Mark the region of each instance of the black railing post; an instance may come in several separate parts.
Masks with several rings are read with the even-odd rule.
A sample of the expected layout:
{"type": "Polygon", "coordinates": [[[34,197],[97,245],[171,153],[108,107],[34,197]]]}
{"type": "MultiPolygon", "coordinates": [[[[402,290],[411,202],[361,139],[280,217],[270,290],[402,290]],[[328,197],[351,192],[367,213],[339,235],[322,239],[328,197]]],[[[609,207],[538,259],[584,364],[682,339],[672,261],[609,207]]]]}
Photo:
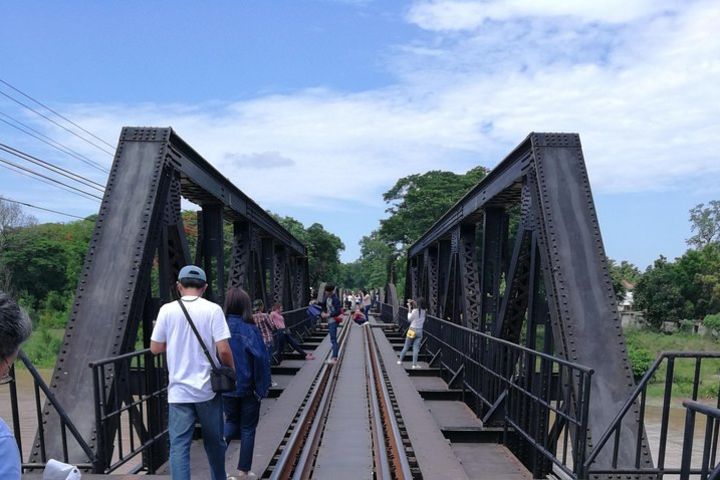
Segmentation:
{"type": "Polygon", "coordinates": [[[105,450],[106,436],[104,431],[103,412],[104,407],[103,394],[100,387],[98,376],[104,374],[97,369],[104,370],[104,366],[96,367],[91,364],[93,379],[93,391],[95,408],[96,452],[95,460],[93,463],[93,474],[104,474],[107,466],[105,450]]]}
{"type": "Polygon", "coordinates": [[[666,375],[666,381],[663,402],[663,406],[659,444],[658,463],[658,469],[662,475],[663,469],[664,471],[668,428],[669,424],[669,417],[674,375],[674,364],[675,358],[671,355],[668,360],[666,375]]]}
{"type": "Polygon", "coordinates": [[[16,382],[16,370],[14,364],[10,367],[10,373],[12,380],[9,385],[10,393],[12,416],[13,430],[15,438],[21,457],[23,452],[22,447],[20,424],[19,409],[16,382]]]}

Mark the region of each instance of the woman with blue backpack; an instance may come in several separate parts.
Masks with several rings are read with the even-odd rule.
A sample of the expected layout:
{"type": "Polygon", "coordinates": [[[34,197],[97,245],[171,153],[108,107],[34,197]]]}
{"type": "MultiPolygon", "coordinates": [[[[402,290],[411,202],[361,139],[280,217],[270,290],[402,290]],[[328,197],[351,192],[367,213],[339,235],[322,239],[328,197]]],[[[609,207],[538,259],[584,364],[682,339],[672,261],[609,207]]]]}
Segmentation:
{"type": "Polygon", "coordinates": [[[254,323],[250,298],[244,290],[238,287],[232,287],[227,292],[225,302],[225,313],[229,329],[231,333],[230,343],[236,370],[236,388],[234,392],[224,394],[223,403],[225,415],[224,435],[228,446],[231,440],[241,440],[238,464],[238,475],[227,479],[256,478],[255,474],[250,471],[252,463],[256,428],[258,424],[261,400],[267,396],[270,386],[270,356],[258,327],[254,323]]]}

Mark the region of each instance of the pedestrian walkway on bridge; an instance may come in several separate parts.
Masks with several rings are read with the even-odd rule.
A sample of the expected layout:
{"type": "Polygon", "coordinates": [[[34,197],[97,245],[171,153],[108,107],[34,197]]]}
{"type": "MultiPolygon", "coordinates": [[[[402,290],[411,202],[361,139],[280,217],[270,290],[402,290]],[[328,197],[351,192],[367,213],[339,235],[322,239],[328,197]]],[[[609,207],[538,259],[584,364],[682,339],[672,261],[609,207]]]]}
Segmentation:
{"type": "MultiPolygon", "coordinates": [[[[363,335],[366,328],[370,328],[393,390],[408,439],[412,447],[420,474],[415,478],[434,478],[505,480],[519,480],[532,478],[523,465],[503,446],[487,439],[498,439],[496,431],[491,430],[482,442],[453,441],[445,435],[456,435],[459,430],[476,433],[482,432],[482,424],[468,407],[459,400],[424,400],[422,395],[436,391],[435,398],[441,398],[443,389],[453,395],[442,379],[434,376],[438,372],[421,362],[422,369],[409,370],[410,364],[399,366],[395,361],[403,339],[393,327],[378,322],[371,316],[371,326],[365,327],[346,321],[342,328],[349,329],[343,361],[333,368],[339,368],[338,380],[329,410],[311,478],[324,479],[376,479],[373,467],[373,448],[371,436],[363,335]]],[[[315,348],[316,361],[285,360],[275,371],[287,373],[301,366],[293,376],[273,374],[281,388],[278,397],[264,400],[257,432],[252,471],[262,478],[271,478],[269,470],[276,458],[277,452],[306,396],[330,351],[330,339],[326,336],[315,346],[312,336],[303,348],[315,348]]],[[[204,478],[209,474],[201,441],[195,441],[191,453],[193,478],[204,478]]],[[[240,445],[235,442],[230,445],[226,458],[227,471],[233,473],[240,445]]]]}

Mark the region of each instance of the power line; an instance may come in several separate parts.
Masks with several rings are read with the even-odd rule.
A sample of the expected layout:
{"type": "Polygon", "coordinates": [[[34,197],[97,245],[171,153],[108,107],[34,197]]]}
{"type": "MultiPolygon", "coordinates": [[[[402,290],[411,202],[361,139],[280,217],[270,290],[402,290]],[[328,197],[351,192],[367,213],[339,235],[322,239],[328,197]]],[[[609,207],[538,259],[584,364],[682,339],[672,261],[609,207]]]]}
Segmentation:
{"type": "Polygon", "coordinates": [[[99,137],[94,134],[55,110],[22,91],[17,88],[1,78],[0,77],[0,82],[4,84],[13,90],[53,113],[99,141],[103,143],[109,147],[114,149],[115,147],[103,139],[99,137]]]}
{"type": "Polygon", "coordinates": [[[86,218],[78,216],[58,211],[42,207],[37,206],[27,203],[15,200],[9,199],[10,198],[0,196],[0,200],[21,205],[28,207],[37,209],[66,216],[82,220],[86,218]]]}
{"type": "Polygon", "coordinates": [[[46,180],[45,179],[36,177],[22,170],[0,163],[0,167],[4,168],[10,171],[23,176],[27,177],[45,184],[50,186],[54,188],[57,188],[87,200],[98,201],[94,198],[92,198],[65,187],[46,180]]]}
{"type": "Polygon", "coordinates": [[[55,173],[94,189],[101,192],[104,192],[104,187],[100,184],[80,175],[49,162],[43,160],[0,142],[0,149],[17,157],[25,160],[47,169],[55,173]]]}
{"type": "Polygon", "coordinates": [[[59,127],[78,138],[113,157],[114,153],[109,151],[84,137],[75,132],[49,117],[26,104],[18,100],[4,92],[0,91],[0,95],[5,97],[31,111],[37,115],[45,119],[55,125],[59,127]]]}
{"type": "Polygon", "coordinates": [[[95,198],[102,201],[102,197],[98,196],[75,187],[67,184],[51,177],[46,176],[31,169],[22,166],[8,160],[4,158],[0,157],[0,162],[14,167],[50,181],[59,184],[76,191],[95,198]]]}
{"type": "Polygon", "coordinates": [[[0,112],[0,116],[8,118],[17,124],[21,125],[21,127],[0,118],[0,122],[4,123],[11,127],[16,129],[50,146],[55,149],[72,157],[104,173],[109,173],[108,169],[102,165],[77,152],[69,147],[47,136],[28,125],[1,111],[0,112]]]}

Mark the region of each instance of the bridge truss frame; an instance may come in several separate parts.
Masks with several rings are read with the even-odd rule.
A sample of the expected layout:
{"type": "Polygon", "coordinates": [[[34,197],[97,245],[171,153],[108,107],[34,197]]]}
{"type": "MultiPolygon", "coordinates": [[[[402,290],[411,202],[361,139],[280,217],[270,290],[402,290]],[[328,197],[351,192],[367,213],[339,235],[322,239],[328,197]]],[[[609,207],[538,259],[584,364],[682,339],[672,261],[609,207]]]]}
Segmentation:
{"type": "MultiPolygon", "coordinates": [[[[203,267],[208,277],[208,287],[205,297],[222,305],[226,286],[242,286],[255,298],[262,298],[266,304],[279,300],[287,311],[307,305],[309,298],[308,260],[306,247],[264,210],[234,185],[193,149],[170,128],[124,127],[122,132],[80,279],[63,343],[50,384],[55,396],[78,431],[95,451],[101,443],[107,446],[109,439],[99,439],[93,418],[93,372],[87,367],[92,361],[118,356],[135,350],[141,325],[143,345],[148,346],[154,320],[161,305],[177,297],[175,285],[179,269],[192,262],[203,267]],[[195,253],[191,255],[181,213],[181,197],[201,206],[197,219],[198,232],[195,253]],[[233,227],[232,250],[227,276],[223,227],[229,221],[233,227]]],[[[56,411],[47,403],[42,413],[47,426],[45,434],[47,456],[61,458],[61,436],[56,411]]],[[[89,461],[79,446],[71,442],[69,459],[75,464],[89,461]]],[[[113,378],[120,373],[109,368],[106,373],[106,388],[113,390],[113,378]]],[[[154,452],[153,458],[161,463],[168,452],[154,452]]],[[[31,457],[39,459],[42,453],[35,447],[31,457]]],[[[108,428],[105,434],[111,438],[115,432],[108,428]]],[[[156,417],[147,421],[164,422],[156,417]]]]}
{"type": "MultiPolygon", "coordinates": [[[[430,314],[517,344],[523,342],[529,348],[552,354],[594,370],[586,447],[589,452],[609,426],[635,385],[625,343],[580,141],[578,134],[554,133],[532,133],[493,170],[439,219],[408,251],[405,291],[407,297],[425,297],[430,314]]],[[[635,444],[638,437],[636,406],[620,430],[623,443],[635,444]]],[[[561,378],[563,387],[575,396],[579,387],[573,378],[561,378]]],[[[653,463],[642,432],[642,462],[647,465],[653,463]]],[[[632,465],[636,459],[629,452],[618,459],[618,465],[632,465]]],[[[600,455],[595,461],[598,466],[610,462],[609,455],[600,455]]],[[[494,352],[477,352],[489,363],[494,352]]],[[[493,408],[483,412],[486,419],[493,417],[493,408]]],[[[504,407],[499,398],[497,409],[504,407]]]]}

